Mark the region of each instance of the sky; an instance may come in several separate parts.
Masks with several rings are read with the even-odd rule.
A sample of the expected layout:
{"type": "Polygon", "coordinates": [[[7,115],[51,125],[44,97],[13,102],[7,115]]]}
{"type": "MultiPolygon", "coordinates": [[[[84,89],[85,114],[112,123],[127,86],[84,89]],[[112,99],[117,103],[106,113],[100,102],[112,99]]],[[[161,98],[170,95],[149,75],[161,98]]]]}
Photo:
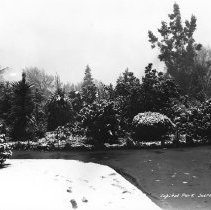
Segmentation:
{"type": "MultiPolygon", "coordinates": [[[[148,29],[156,33],[162,20],[167,20],[168,14],[173,11],[174,0],[77,0],[0,0],[0,63],[1,67],[10,67],[4,77],[9,80],[15,80],[20,79],[22,70],[26,67],[37,67],[44,70],[48,73],[60,75],[62,81],[74,83],[80,82],[83,78],[86,65],[90,66],[94,78],[107,84],[111,82],[114,83],[122,72],[127,68],[135,74],[139,78],[143,75],[145,66],[149,63],[152,62],[157,69],[162,70],[163,66],[157,58],[158,51],[152,50],[148,41],[148,29]]],[[[189,19],[193,13],[197,18],[197,30],[195,34],[196,41],[201,43],[205,46],[211,45],[211,14],[210,9],[211,4],[209,0],[177,0],[176,2],[179,4],[183,20],[189,19]]]]}

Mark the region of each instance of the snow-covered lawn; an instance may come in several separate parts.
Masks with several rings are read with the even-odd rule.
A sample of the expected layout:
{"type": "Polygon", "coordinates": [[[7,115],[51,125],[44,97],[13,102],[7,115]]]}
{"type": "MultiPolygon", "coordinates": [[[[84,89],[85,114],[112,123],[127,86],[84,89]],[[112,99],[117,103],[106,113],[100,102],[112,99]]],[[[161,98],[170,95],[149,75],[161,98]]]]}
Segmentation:
{"type": "Polygon", "coordinates": [[[67,210],[71,209],[86,210],[138,210],[143,209],[147,210],[160,209],[149,198],[110,167],[93,163],[85,163],[73,160],[34,160],[28,159],[26,160],[10,160],[6,162],[11,164],[0,170],[0,210],[67,210]]]}

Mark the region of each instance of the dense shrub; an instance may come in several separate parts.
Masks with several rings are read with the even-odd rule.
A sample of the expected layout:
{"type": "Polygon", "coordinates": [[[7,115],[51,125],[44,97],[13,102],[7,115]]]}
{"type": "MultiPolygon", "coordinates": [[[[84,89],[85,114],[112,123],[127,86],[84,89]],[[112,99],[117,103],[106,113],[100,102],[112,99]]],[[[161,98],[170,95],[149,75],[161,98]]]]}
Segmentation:
{"type": "Polygon", "coordinates": [[[175,100],[179,98],[180,94],[179,95],[179,90],[174,80],[163,73],[159,72],[155,69],[153,69],[153,65],[150,63],[145,69],[145,74],[142,78],[142,84],[139,79],[135,77],[133,73],[127,70],[118,78],[115,90],[116,98],[115,100],[117,104],[120,111],[121,123],[121,127],[126,131],[130,132],[132,123],[134,116],[140,113],[149,111],[153,112],[157,112],[161,113],[170,117],[175,116],[172,109],[172,105],[175,100]]]}
{"type": "Polygon", "coordinates": [[[74,114],[75,117],[79,112],[81,109],[83,105],[83,102],[81,94],[79,91],[75,91],[73,90],[69,92],[68,96],[70,100],[74,114]]]}
{"type": "Polygon", "coordinates": [[[161,72],[159,72],[155,69],[152,68],[152,64],[150,63],[145,69],[145,75],[142,79],[141,89],[140,96],[140,106],[142,107],[142,111],[141,112],[151,111],[152,112],[158,112],[164,114],[168,114],[171,107],[172,101],[173,101],[178,98],[179,98],[179,90],[175,82],[170,78],[169,78],[161,72]]]}
{"type": "Polygon", "coordinates": [[[6,160],[7,159],[12,155],[12,152],[10,146],[6,143],[5,143],[3,138],[1,136],[0,139],[0,166],[2,166],[2,165],[6,160]]]}
{"type": "Polygon", "coordinates": [[[200,109],[203,117],[202,118],[202,123],[201,121],[202,127],[203,135],[207,136],[210,140],[211,136],[211,100],[209,100],[205,102],[201,105],[200,109]]]}
{"type": "Polygon", "coordinates": [[[12,106],[13,92],[11,83],[7,82],[3,83],[0,83],[0,115],[2,119],[5,123],[7,126],[11,125],[14,119],[11,120],[10,118],[11,106],[12,106]]]}
{"type": "Polygon", "coordinates": [[[185,107],[185,106],[181,104],[179,105],[175,105],[174,107],[175,113],[174,111],[175,116],[173,120],[175,123],[177,127],[177,129],[181,134],[185,134],[185,133],[189,132],[190,128],[193,127],[191,123],[193,123],[197,117],[198,111],[196,107],[185,107]]]}
{"type": "Polygon", "coordinates": [[[174,125],[170,119],[166,116],[156,112],[143,112],[145,113],[140,113],[134,117],[133,122],[133,129],[134,133],[133,136],[136,141],[161,141],[163,136],[169,132],[174,126],[174,125]]]}
{"type": "Polygon", "coordinates": [[[71,121],[73,117],[73,113],[72,106],[70,100],[66,95],[63,89],[60,88],[59,87],[48,101],[46,105],[47,119],[47,127],[48,131],[52,131],[56,129],[58,126],[62,126],[71,121]]]}
{"type": "Polygon", "coordinates": [[[173,120],[176,125],[177,129],[179,133],[186,136],[186,142],[188,140],[187,139],[191,139],[191,144],[195,140],[199,141],[206,140],[210,139],[211,135],[211,101],[207,101],[199,105],[196,105],[187,107],[181,104],[174,107],[175,111],[175,117],[173,120]]]}
{"type": "Polygon", "coordinates": [[[84,129],[85,134],[87,138],[91,140],[95,145],[96,146],[101,146],[105,143],[112,143],[116,141],[118,137],[119,127],[119,117],[118,112],[113,102],[103,101],[99,101],[101,102],[95,102],[89,105],[87,103],[80,112],[79,114],[80,114],[81,123],[80,125],[82,129],[84,129]]]}
{"type": "Polygon", "coordinates": [[[114,89],[115,97],[115,101],[118,107],[120,114],[121,124],[121,128],[127,131],[131,130],[131,125],[133,118],[136,114],[140,112],[141,105],[140,104],[140,87],[141,89],[140,81],[138,78],[134,76],[133,72],[128,71],[128,68],[117,80],[115,90],[114,89]]]}

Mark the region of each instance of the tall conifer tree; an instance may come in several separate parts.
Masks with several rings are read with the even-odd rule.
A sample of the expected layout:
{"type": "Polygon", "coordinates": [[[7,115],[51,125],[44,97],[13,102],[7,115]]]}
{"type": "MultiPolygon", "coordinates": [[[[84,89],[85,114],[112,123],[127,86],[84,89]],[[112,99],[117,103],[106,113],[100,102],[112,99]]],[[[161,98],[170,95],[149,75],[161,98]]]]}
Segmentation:
{"type": "Polygon", "coordinates": [[[23,71],[22,76],[22,80],[13,84],[13,89],[14,93],[12,101],[11,110],[11,118],[13,119],[12,132],[13,138],[17,140],[23,140],[23,141],[27,140],[29,132],[29,130],[28,130],[34,108],[33,97],[31,89],[31,87],[26,81],[26,75],[23,71]]]}
{"type": "Polygon", "coordinates": [[[85,70],[85,74],[82,86],[82,98],[85,103],[89,104],[93,103],[96,98],[96,87],[93,81],[93,79],[91,74],[91,70],[88,65],[85,70]]]}
{"type": "Polygon", "coordinates": [[[194,76],[195,66],[195,59],[199,50],[201,49],[201,44],[196,43],[193,36],[196,29],[196,17],[192,15],[190,21],[186,20],[184,26],[182,23],[180,10],[179,5],[175,3],[173,7],[173,13],[169,15],[169,22],[162,21],[161,26],[158,30],[160,37],[155,36],[151,31],[148,32],[149,40],[151,43],[151,47],[153,48],[157,47],[160,50],[159,59],[165,63],[167,69],[167,73],[171,76],[175,78],[176,82],[180,85],[181,89],[184,94],[191,94],[193,86],[198,85],[194,82],[195,80],[194,76]]]}

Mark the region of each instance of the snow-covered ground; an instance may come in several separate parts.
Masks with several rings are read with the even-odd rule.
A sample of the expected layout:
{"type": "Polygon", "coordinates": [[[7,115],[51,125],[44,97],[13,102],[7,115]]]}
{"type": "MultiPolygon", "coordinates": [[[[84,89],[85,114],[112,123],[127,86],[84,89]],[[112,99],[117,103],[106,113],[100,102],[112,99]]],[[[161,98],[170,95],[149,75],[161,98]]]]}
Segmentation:
{"type": "Polygon", "coordinates": [[[0,169],[0,210],[67,210],[71,209],[86,210],[136,210],[144,209],[156,210],[160,209],[143,193],[110,167],[92,163],[87,163],[71,160],[10,160],[6,162],[10,164],[6,168],[0,169]]]}

